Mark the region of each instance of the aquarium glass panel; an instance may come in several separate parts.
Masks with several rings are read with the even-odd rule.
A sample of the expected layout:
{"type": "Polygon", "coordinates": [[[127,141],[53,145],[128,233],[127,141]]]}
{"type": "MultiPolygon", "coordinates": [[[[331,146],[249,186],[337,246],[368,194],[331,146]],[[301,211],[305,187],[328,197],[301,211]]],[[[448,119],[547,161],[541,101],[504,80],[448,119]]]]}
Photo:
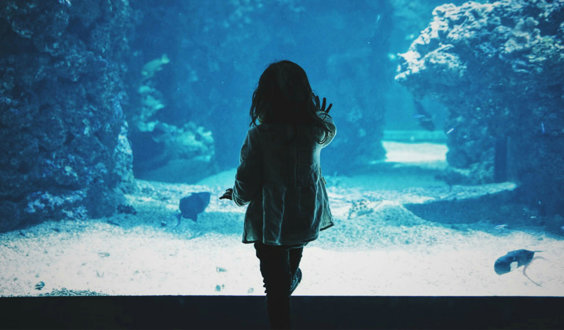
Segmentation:
{"type": "MultiPolygon", "coordinates": [[[[564,94],[562,1],[362,0],[133,0],[3,0],[0,9],[0,296],[135,295],[264,295],[263,281],[253,241],[294,247],[305,244],[299,267],[301,279],[293,295],[412,296],[564,296],[564,94]],[[310,89],[286,70],[267,76],[269,64],[289,60],[305,70],[310,89]],[[326,122],[333,122],[337,131],[331,142],[314,140],[318,131],[330,137],[336,130],[326,122]],[[252,108],[263,112],[252,121],[252,108]]],[[[290,267],[293,281],[298,282],[297,270],[290,267]]]]}

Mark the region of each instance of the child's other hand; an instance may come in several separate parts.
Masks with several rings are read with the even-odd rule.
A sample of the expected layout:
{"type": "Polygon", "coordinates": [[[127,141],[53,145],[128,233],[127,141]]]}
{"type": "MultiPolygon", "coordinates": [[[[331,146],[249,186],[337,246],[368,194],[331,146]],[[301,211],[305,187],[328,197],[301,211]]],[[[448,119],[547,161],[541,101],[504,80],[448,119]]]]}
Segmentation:
{"type": "Polygon", "coordinates": [[[219,199],[227,199],[232,200],[232,196],[233,190],[232,188],[227,188],[225,192],[219,199]]]}
{"type": "Polygon", "coordinates": [[[324,96],[322,103],[320,107],[319,97],[317,96],[315,96],[315,106],[320,110],[318,111],[322,111],[328,114],[332,106],[332,102],[326,109],[326,99],[324,96]]]}

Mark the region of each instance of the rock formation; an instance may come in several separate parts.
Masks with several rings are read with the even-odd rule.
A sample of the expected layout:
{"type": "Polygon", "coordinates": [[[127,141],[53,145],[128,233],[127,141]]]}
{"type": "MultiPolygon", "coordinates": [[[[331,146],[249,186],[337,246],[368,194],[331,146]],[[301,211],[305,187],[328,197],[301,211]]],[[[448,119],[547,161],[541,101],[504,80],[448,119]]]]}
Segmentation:
{"type": "Polygon", "coordinates": [[[564,177],[564,86],[564,1],[503,0],[484,3],[469,2],[459,6],[448,4],[437,7],[433,12],[433,20],[412,44],[407,52],[401,55],[402,60],[396,80],[403,84],[419,99],[428,96],[435,97],[449,108],[449,115],[444,129],[447,134],[449,151],[447,157],[451,170],[446,179],[454,183],[478,183],[509,180],[518,181],[520,197],[539,208],[540,213],[564,213],[564,177]]]}
{"type": "Polygon", "coordinates": [[[0,232],[51,219],[97,217],[113,213],[122,198],[122,191],[130,186],[133,178],[131,168],[131,151],[127,138],[127,127],[121,106],[127,100],[122,83],[122,57],[127,55],[128,45],[126,37],[130,24],[130,9],[127,0],[59,1],[32,0],[28,1],[7,0],[0,3],[0,150],[0,232]]]}

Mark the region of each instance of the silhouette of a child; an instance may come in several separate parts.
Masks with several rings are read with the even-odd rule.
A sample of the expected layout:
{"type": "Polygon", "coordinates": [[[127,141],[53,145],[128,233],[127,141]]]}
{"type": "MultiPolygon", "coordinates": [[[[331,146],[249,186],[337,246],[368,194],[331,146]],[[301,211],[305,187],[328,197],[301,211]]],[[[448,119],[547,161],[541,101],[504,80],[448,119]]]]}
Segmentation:
{"type": "Polygon", "coordinates": [[[249,203],[245,217],[243,243],[254,243],[264,282],[267,301],[267,309],[271,327],[285,329],[290,328],[290,296],[301,280],[302,275],[299,266],[304,246],[317,238],[320,231],[333,225],[324,179],[321,174],[320,151],[331,142],[336,133],[336,128],[329,114],[332,104],[326,108],[326,99],[320,104],[319,99],[312,91],[305,71],[295,63],[288,61],[280,61],[270,65],[261,76],[257,87],[253,94],[250,112],[251,124],[242,148],[234,187],[227,189],[221,199],[232,199],[239,207],[249,203]]]}

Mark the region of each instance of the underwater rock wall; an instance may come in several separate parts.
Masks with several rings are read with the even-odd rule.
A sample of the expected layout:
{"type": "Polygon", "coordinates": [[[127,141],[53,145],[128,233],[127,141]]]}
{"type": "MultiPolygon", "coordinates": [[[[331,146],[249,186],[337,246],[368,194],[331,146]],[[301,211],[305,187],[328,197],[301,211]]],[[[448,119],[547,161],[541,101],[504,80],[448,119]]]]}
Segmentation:
{"type": "MultiPolygon", "coordinates": [[[[205,53],[191,44],[196,40],[208,47],[211,40],[201,40],[202,20],[209,15],[213,16],[213,12],[206,12],[205,9],[220,9],[231,4],[221,4],[215,1],[163,1],[139,0],[131,3],[134,14],[135,28],[129,37],[131,50],[128,62],[129,70],[126,81],[130,103],[125,112],[130,126],[130,139],[134,155],[133,168],[135,177],[142,179],[170,182],[192,183],[217,172],[216,146],[222,140],[215,129],[215,124],[220,116],[215,111],[218,104],[224,105],[218,89],[218,80],[215,76],[214,70],[210,70],[217,52],[212,49],[205,53]],[[216,97],[210,100],[211,93],[216,97]]],[[[229,62],[227,57],[224,62],[229,62]]]]}
{"type": "Polygon", "coordinates": [[[385,157],[381,142],[384,121],[384,95],[393,81],[394,70],[387,57],[392,26],[390,1],[359,0],[350,2],[318,0],[302,1],[285,0],[277,1],[252,0],[248,1],[168,1],[136,0],[130,4],[138,14],[136,28],[130,40],[132,52],[128,82],[131,105],[128,111],[136,177],[171,182],[194,182],[216,171],[238,166],[240,148],[250,121],[249,112],[252,94],[262,71],[272,62],[284,59],[295,61],[305,69],[315,92],[334,104],[332,112],[340,134],[322,156],[325,173],[342,173],[385,157]],[[144,66],[154,67],[150,63],[162,63],[161,69],[149,78],[142,75],[144,66]],[[196,145],[181,144],[176,137],[185,134],[195,136],[196,145]],[[136,118],[146,118],[137,129],[136,118]],[[179,154],[176,150],[188,150],[179,154]],[[184,170],[178,170],[183,162],[184,170]]]}
{"type": "Polygon", "coordinates": [[[0,199],[0,232],[14,229],[50,219],[98,217],[113,213],[122,198],[122,191],[132,187],[131,154],[122,107],[127,100],[122,81],[123,72],[122,57],[128,52],[127,32],[130,26],[130,8],[127,0],[102,1],[34,0],[27,1],[7,0],[0,3],[0,199]]]}
{"type": "MultiPolygon", "coordinates": [[[[430,98],[425,100],[417,105],[413,102],[413,96],[405,87],[397,83],[393,83],[385,93],[386,122],[385,130],[421,130],[442,129],[447,111],[444,105],[430,98]],[[430,117],[420,115],[419,105],[432,112],[430,117]],[[429,123],[427,119],[431,119],[433,127],[429,127],[429,123]]],[[[428,24],[432,19],[432,13],[434,8],[447,2],[460,5],[468,0],[427,0],[423,1],[403,0],[389,0],[393,8],[393,14],[391,18],[393,24],[390,37],[390,49],[388,54],[390,69],[392,73],[389,81],[393,81],[400,58],[398,54],[406,51],[419,34],[428,24]]]]}
{"type": "Polygon", "coordinates": [[[478,183],[509,180],[520,182],[520,196],[528,202],[537,206],[542,213],[564,213],[564,171],[564,82],[564,1],[520,0],[487,2],[485,3],[468,2],[460,6],[448,4],[437,7],[433,12],[433,20],[412,44],[407,52],[401,55],[402,60],[396,80],[408,88],[418,100],[430,95],[448,106],[449,113],[444,129],[447,134],[449,151],[447,157],[451,171],[445,178],[452,183],[478,183]]]}

